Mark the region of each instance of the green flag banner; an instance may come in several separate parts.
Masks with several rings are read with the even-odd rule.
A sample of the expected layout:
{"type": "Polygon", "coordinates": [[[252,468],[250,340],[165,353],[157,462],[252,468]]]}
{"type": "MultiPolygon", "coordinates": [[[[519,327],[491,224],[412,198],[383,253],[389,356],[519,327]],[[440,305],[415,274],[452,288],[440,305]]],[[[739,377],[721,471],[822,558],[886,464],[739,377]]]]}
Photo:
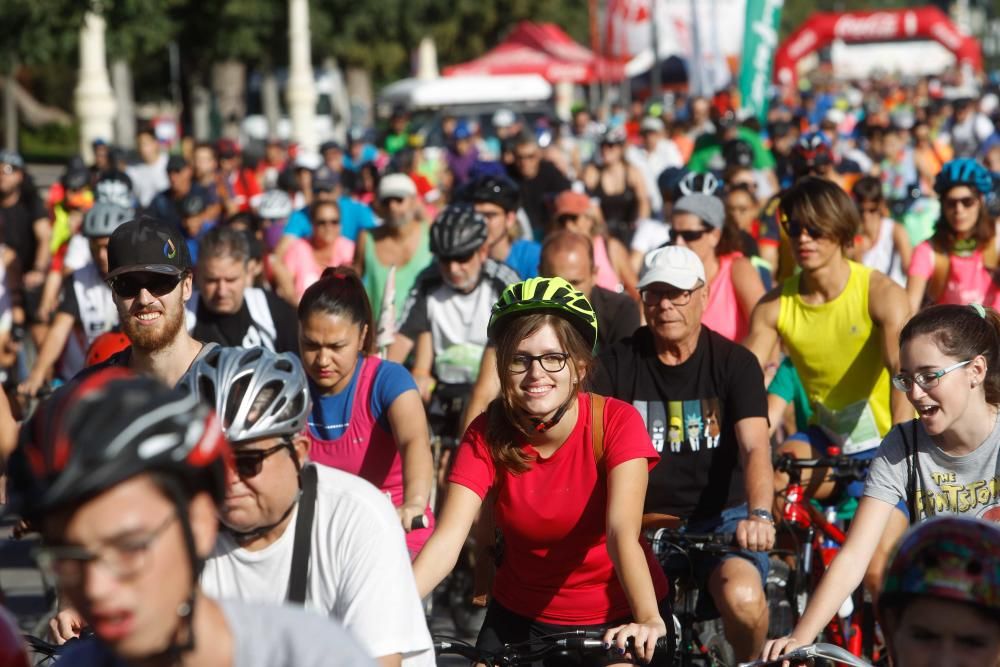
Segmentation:
{"type": "Polygon", "coordinates": [[[751,113],[763,122],[766,118],[768,99],[768,92],[772,76],[774,54],[778,44],[778,28],[784,0],[747,0],[743,50],[740,69],[739,85],[742,109],[751,113]]]}

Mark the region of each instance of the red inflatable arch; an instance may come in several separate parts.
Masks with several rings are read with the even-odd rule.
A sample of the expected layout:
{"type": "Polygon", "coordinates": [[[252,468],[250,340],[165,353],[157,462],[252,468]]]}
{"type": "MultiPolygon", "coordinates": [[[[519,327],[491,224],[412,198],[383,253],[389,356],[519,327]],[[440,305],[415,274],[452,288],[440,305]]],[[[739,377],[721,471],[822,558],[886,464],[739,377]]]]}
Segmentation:
{"type": "Polygon", "coordinates": [[[803,57],[839,39],[847,43],[882,42],[915,39],[933,39],[955,54],[960,63],[967,63],[978,71],[982,69],[982,55],[979,41],[961,33],[943,11],[932,6],[905,9],[893,9],[839,13],[815,13],[779,46],[775,56],[774,71],[775,81],[780,84],[793,83],[796,78],[796,65],[803,57]]]}

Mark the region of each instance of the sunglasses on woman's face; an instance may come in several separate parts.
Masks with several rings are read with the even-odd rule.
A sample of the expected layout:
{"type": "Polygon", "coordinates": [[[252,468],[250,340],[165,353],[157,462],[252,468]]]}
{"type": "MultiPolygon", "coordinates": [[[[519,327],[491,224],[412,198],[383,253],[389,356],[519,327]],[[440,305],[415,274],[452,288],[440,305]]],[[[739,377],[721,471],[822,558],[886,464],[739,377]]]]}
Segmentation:
{"type": "Polygon", "coordinates": [[[138,296],[141,290],[146,289],[153,297],[161,297],[173,291],[184,276],[147,272],[134,272],[118,276],[111,281],[111,289],[121,298],[134,298],[138,296]]]}
{"type": "Polygon", "coordinates": [[[698,230],[681,230],[671,229],[668,234],[668,245],[676,245],[678,239],[683,239],[685,243],[691,243],[700,239],[706,234],[712,231],[711,229],[705,228],[698,230]]]}
{"type": "Polygon", "coordinates": [[[814,226],[806,225],[794,220],[787,220],[782,223],[785,230],[790,239],[797,239],[801,237],[803,230],[814,240],[819,240],[825,236],[822,230],[814,226]]]}
{"type": "Polygon", "coordinates": [[[341,221],[339,218],[318,218],[313,221],[313,226],[335,225],[339,225],[341,221]]]}
{"type": "Polygon", "coordinates": [[[964,197],[946,197],[943,201],[943,205],[945,209],[954,209],[960,206],[966,209],[972,209],[978,202],[978,198],[973,196],[968,196],[964,197]]]}

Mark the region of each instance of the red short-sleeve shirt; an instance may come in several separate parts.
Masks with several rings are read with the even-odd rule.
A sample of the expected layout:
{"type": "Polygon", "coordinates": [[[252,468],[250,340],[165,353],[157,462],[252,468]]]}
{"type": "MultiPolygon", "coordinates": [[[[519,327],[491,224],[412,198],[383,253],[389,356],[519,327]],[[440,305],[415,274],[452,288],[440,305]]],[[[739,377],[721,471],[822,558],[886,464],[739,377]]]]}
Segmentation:
{"type": "MultiPolygon", "coordinates": [[[[545,623],[561,625],[595,625],[630,617],[631,611],[606,547],[607,479],[599,477],[592,447],[590,398],[580,393],[578,420],[567,441],[547,459],[536,458],[529,471],[516,476],[503,469],[498,478],[485,439],[486,416],[481,416],[471,424],[458,450],[450,481],[468,487],[483,499],[495,482],[500,485],[494,516],[504,538],[503,561],[497,572],[493,594],[498,603],[516,614],[545,623]]],[[[631,405],[609,397],[605,408],[604,465],[608,471],[625,461],[645,457],[651,470],[659,459],[641,417],[631,405]]],[[[658,601],[668,593],[667,579],[645,541],[641,539],[658,601]]],[[[532,446],[524,444],[526,451],[534,453],[532,446]]]]}

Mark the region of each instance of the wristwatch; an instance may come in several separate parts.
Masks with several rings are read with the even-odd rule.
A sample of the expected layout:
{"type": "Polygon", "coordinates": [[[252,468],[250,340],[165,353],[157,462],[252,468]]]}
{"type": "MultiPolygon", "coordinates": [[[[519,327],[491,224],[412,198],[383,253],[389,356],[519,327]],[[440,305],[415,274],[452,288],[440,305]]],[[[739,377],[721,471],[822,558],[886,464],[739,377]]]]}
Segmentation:
{"type": "Polygon", "coordinates": [[[758,508],[751,510],[749,514],[751,518],[757,518],[765,520],[774,525],[774,518],[771,512],[765,509],[758,508]]]}

